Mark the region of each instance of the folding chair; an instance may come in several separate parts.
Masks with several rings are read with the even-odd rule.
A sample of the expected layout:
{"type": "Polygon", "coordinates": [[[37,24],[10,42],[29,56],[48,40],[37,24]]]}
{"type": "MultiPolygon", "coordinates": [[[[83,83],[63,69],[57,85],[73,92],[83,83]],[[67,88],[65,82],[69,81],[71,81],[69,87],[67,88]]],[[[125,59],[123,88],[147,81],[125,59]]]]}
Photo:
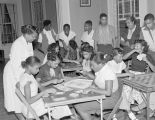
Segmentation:
{"type": "Polygon", "coordinates": [[[29,113],[31,113],[34,117],[34,119],[39,120],[40,120],[39,116],[38,116],[31,106],[27,101],[26,99],[20,90],[20,86],[19,81],[16,85],[16,90],[15,91],[18,97],[21,101],[27,108],[27,111],[26,120],[30,119],[29,118],[29,113]]]}

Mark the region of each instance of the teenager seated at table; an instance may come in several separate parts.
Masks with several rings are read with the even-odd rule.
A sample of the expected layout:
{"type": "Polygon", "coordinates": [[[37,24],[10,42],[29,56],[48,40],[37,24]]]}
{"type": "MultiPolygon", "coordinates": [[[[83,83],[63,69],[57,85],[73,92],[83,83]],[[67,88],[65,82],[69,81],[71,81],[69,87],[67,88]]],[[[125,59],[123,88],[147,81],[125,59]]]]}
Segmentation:
{"type": "Polygon", "coordinates": [[[58,56],[57,57],[57,53],[48,52],[47,57],[47,62],[43,65],[41,67],[39,71],[39,72],[36,77],[38,81],[40,84],[40,86],[47,86],[51,84],[57,84],[63,82],[63,75],[62,70],[59,64],[60,62],[60,60],[58,56]]]}
{"type": "Polygon", "coordinates": [[[91,20],[87,20],[84,24],[84,31],[81,38],[81,42],[83,43],[84,42],[88,42],[90,46],[94,47],[94,41],[92,37],[93,37],[94,31],[92,28],[92,21],[91,20]]]}
{"type": "Polygon", "coordinates": [[[79,51],[78,46],[75,40],[71,40],[70,39],[69,44],[67,51],[67,54],[64,61],[73,62],[77,62],[75,61],[79,60],[79,51]]]}
{"type": "MultiPolygon", "coordinates": [[[[60,56],[60,51],[59,42],[58,41],[55,43],[53,43],[48,46],[47,51],[49,53],[54,53],[55,54],[56,53],[60,60],[61,61],[63,61],[63,59],[61,55],[60,56]]],[[[43,59],[43,63],[44,65],[47,61],[47,55],[46,53],[44,60],[43,59]]]]}
{"type": "MultiPolygon", "coordinates": [[[[84,90],[84,92],[92,92],[102,94],[106,96],[106,97],[103,101],[103,109],[111,109],[115,106],[117,102],[120,97],[120,93],[118,88],[119,88],[117,77],[115,73],[111,70],[107,64],[105,64],[104,58],[104,54],[100,53],[99,53],[92,57],[91,62],[91,68],[95,71],[95,75],[93,76],[92,74],[92,79],[94,79],[94,85],[84,90]]],[[[80,103],[75,105],[75,107],[78,113],[79,113],[83,120],[92,120],[91,118],[91,114],[96,112],[96,111],[100,110],[100,103],[97,101],[92,101],[90,102],[80,103]]]]}
{"type": "MultiPolygon", "coordinates": [[[[53,96],[56,92],[56,90],[52,88],[44,90],[39,93],[38,91],[39,87],[37,82],[33,75],[37,74],[39,72],[39,68],[41,64],[40,65],[40,60],[36,57],[32,56],[30,57],[29,57],[24,61],[21,63],[23,68],[25,69],[25,72],[21,75],[20,80],[20,89],[21,91],[24,95],[29,104],[31,104],[32,107],[38,116],[41,116],[47,113],[48,112],[46,108],[45,107],[42,97],[47,94],[52,92],[53,96]]],[[[60,119],[58,118],[66,116],[72,115],[71,114],[70,110],[68,106],[63,106],[59,107],[55,107],[52,111],[52,117],[56,119],[60,119]],[[63,110],[69,111],[65,113],[63,112],[60,113],[60,109],[63,110]]],[[[27,108],[24,103],[23,105],[22,103],[18,105],[21,105],[21,111],[25,117],[27,114],[27,108]]],[[[29,118],[33,118],[35,117],[31,114],[29,114],[29,118]]],[[[48,119],[46,116],[46,120],[48,119]]]]}
{"type": "Polygon", "coordinates": [[[82,71],[79,71],[80,73],[89,78],[90,78],[91,74],[89,73],[92,73],[92,70],[90,66],[90,60],[94,53],[93,48],[92,46],[85,46],[84,48],[83,46],[81,53],[82,51],[82,59],[80,61],[82,65],[83,69],[82,67],[82,71]]]}
{"type": "MultiPolygon", "coordinates": [[[[143,40],[136,40],[135,42],[134,49],[128,53],[123,56],[123,59],[131,59],[131,66],[129,70],[129,72],[134,74],[136,75],[140,74],[144,74],[147,73],[148,68],[152,70],[151,71],[155,72],[155,66],[154,66],[152,61],[150,57],[147,53],[148,49],[148,47],[147,43],[143,40]]],[[[126,103],[122,103],[124,108],[126,107],[127,110],[130,109],[130,104],[133,104],[135,100],[138,104],[138,108],[137,106],[132,108],[133,111],[138,111],[146,107],[145,102],[144,102],[140,92],[128,86],[125,86],[123,89],[124,96],[127,98],[123,101],[126,103]]],[[[153,111],[155,109],[154,94],[155,93],[151,93],[150,98],[150,107],[153,111]]]]}
{"type": "Polygon", "coordinates": [[[69,24],[64,24],[63,29],[63,30],[59,35],[59,40],[60,50],[60,54],[64,57],[65,57],[67,53],[67,49],[69,45],[69,41],[71,40],[75,40],[76,35],[75,32],[72,31],[69,24]]]}

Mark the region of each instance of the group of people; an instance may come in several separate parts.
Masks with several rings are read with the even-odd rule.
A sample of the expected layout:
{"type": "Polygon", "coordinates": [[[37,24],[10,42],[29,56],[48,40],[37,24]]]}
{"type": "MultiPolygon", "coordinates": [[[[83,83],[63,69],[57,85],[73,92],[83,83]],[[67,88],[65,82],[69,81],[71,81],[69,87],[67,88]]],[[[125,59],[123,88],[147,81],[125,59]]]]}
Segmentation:
{"type": "MultiPolygon", "coordinates": [[[[93,85],[83,91],[86,93],[91,92],[103,94],[107,97],[103,101],[103,109],[112,109],[122,94],[123,100],[120,106],[121,109],[126,109],[132,120],[135,120],[135,115],[134,118],[131,111],[137,111],[146,107],[145,103],[143,100],[140,92],[128,86],[122,86],[118,80],[119,77],[132,77],[137,74],[144,74],[148,72],[155,72],[155,30],[154,15],[149,13],[144,17],[144,25],[141,29],[136,23],[136,19],[132,16],[128,17],[126,20],[127,29],[120,34],[120,41],[112,25],[108,25],[108,17],[105,13],[101,13],[99,25],[95,31],[92,29],[92,20],[87,20],[84,24],[84,31],[81,38],[81,43],[80,48],[76,42],[76,34],[71,30],[71,26],[68,24],[63,25],[63,30],[60,34],[56,34],[53,28],[50,20],[46,20],[42,23],[44,27],[41,33],[38,33],[37,28],[31,25],[25,25],[21,27],[22,36],[15,40],[11,47],[10,58],[4,69],[3,77],[4,91],[4,106],[8,112],[15,112],[19,120],[23,120],[27,112],[26,106],[21,103],[15,92],[16,85],[19,81],[21,91],[27,100],[35,110],[38,116],[42,116],[46,117],[47,110],[45,109],[42,97],[48,93],[55,94],[57,91],[53,88],[49,88],[48,86],[62,83],[64,80],[64,75],[62,71],[62,62],[64,61],[77,63],[82,65],[83,69],[82,71],[75,71],[90,79],[94,80],[93,85]],[[139,104],[135,107],[131,108],[131,104],[135,101],[139,104]]],[[[78,103],[74,105],[75,109],[84,120],[91,120],[91,114],[94,113],[100,109],[98,101],[91,101],[93,102],[78,103]]],[[[72,114],[68,106],[62,106],[55,109],[54,108],[52,117],[56,119],[66,116],[72,115],[72,114]],[[60,109],[66,111],[65,113],[59,113],[60,109]]],[[[150,109],[152,112],[155,108],[155,103],[153,100],[155,96],[154,93],[151,93],[150,100],[150,109]]],[[[29,117],[33,117],[31,114],[29,117]]]]}

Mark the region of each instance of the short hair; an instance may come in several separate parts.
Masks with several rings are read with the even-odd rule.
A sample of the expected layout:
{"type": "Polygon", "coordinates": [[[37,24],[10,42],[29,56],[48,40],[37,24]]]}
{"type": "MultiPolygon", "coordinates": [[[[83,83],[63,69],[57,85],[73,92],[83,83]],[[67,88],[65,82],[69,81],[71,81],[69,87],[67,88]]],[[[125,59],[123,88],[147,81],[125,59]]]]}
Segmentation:
{"type": "Polygon", "coordinates": [[[78,47],[78,46],[75,40],[70,40],[69,43],[70,47],[74,49],[75,51],[78,47]]]}
{"type": "Polygon", "coordinates": [[[89,45],[90,46],[83,47],[82,52],[94,53],[93,47],[89,45]]]}
{"type": "Polygon", "coordinates": [[[60,60],[58,56],[57,57],[57,53],[52,52],[48,52],[47,55],[47,60],[52,61],[60,60]]]}
{"type": "Polygon", "coordinates": [[[136,24],[136,20],[134,16],[130,16],[125,19],[128,20],[129,20],[135,24],[136,24]]]}
{"type": "Polygon", "coordinates": [[[144,17],[144,21],[149,20],[154,20],[155,19],[153,14],[150,13],[148,14],[144,17]]]}
{"type": "Polygon", "coordinates": [[[48,52],[55,52],[55,50],[58,46],[59,47],[58,43],[53,43],[49,45],[47,49],[48,52]]]}
{"type": "Polygon", "coordinates": [[[43,23],[43,27],[45,27],[51,24],[51,20],[44,20],[43,23]]]}
{"type": "Polygon", "coordinates": [[[102,17],[106,17],[107,18],[108,17],[106,13],[101,13],[100,16],[100,20],[102,17]]]}
{"type": "Polygon", "coordinates": [[[135,40],[135,44],[138,43],[139,43],[144,47],[143,52],[143,53],[147,53],[148,51],[149,46],[148,45],[146,41],[142,39],[137,39],[139,40],[135,40]]]}
{"type": "Polygon", "coordinates": [[[87,24],[91,26],[92,26],[92,21],[90,20],[88,20],[84,23],[87,24]]]}
{"type": "Polygon", "coordinates": [[[25,25],[21,27],[21,30],[22,34],[33,34],[35,31],[38,35],[38,31],[37,27],[29,24],[27,25],[25,25]]]}
{"type": "Polygon", "coordinates": [[[64,24],[63,28],[64,30],[66,26],[67,27],[70,29],[70,25],[68,24],[64,24]]]}
{"type": "Polygon", "coordinates": [[[104,54],[100,52],[101,53],[97,53],[95,54],[91,57],[91,61],[93,61],[98,64],[101,64],[102,62],[102,64],[105,63],[106,63],[105,60],[105,54],[104,54]]]}
{"type": "Polygon", "coordinates": [[[29,66],[33,66],[37,64],[40,64],[40,59],[35,56],[31,56],[29,57],[24,61],[21,62],[21,66],[24,68],[28,67],[29,66]]]}
{"type": "Polygon", "coordinates": [[[113,57],[119,54],[123,54],[123,50],[120,48],[114,48],[112,52],[112,57],[113,57]]]}

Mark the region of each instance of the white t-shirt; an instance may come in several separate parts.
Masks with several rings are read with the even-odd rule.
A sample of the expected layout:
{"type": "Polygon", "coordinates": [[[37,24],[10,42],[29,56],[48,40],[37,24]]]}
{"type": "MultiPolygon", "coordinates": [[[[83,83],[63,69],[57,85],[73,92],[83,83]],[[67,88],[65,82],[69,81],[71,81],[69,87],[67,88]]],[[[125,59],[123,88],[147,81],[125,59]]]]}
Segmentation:
{"type": "Polygon", "coordinates": [[[108,62],[107,63],[107,64],[111,70],[115,73],[122,73],[122,69],[123,71],[126,67],[126,65],[123,60],[121,63],[117,63],[113,60],[112,60],[108,62]]]}
{"type": "MultiPolygon", "coordinates": [[[[47,31],[44,29],[43,28],[43,32],[46,36],[48,40],[48,44],[50,44],[55,43],[55,39],[53,37],[51,32],[54,32],[55,36],[56,34],[54,30],[52,31],[47,31]]],[[[42,43],[42,38],[43,40],[42,34],[40,32],[38,42],[42,43]]]]}
{"type": "Polygon", "coordinates": [[[110,68],[106,63],[101,70],[95,73],[96,78],[95,79],[95,84],[101,89],[105,89],[105,81],[111,80],[110,81],[112,80],[113,82],[113,87],[112,92],[115,92],[118,88],[118,81],[116,75],[110,68]]]}
{"type": "Polygon", "coordinates": [[[90,64],[90,60],[87,60],[83,59],[82,63],[83,71],[90,72],[91,70],[90,64]]]}
{"type": "Polygon", "coordinates": [[[76,36],[75,32],[74,32],[70,30],[69,34],[70,35],[66,36],[63,30],[59,35],[59,39],[63,40],[68,47],[68,45],[70,40],[76,36]]]}
{"type": "Polygon", "coordinates": [[[94,30],[92,30],[88,35],[88,31],[83,32],[81,39],[83,42],[88,42],[93,48],[94,46],[94,42],[93,38],[94,30]]]}

